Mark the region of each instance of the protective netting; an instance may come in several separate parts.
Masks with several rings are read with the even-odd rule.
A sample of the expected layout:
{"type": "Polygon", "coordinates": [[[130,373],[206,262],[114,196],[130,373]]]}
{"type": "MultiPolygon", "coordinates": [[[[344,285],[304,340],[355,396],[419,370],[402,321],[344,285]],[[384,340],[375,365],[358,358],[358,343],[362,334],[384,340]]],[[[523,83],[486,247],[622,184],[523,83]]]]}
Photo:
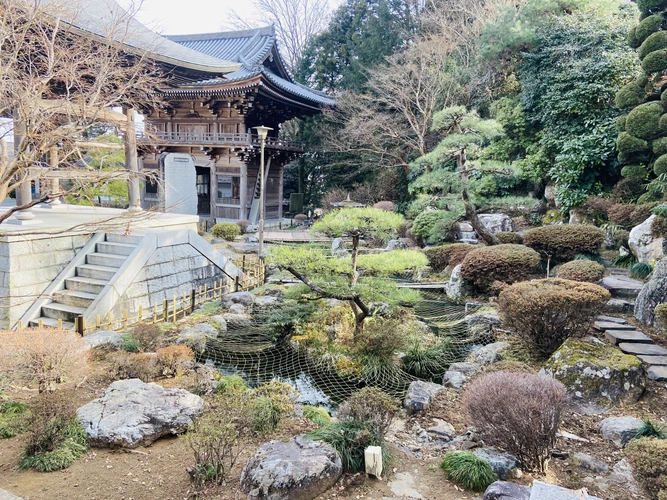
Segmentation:
{"type": "Polygon", "coordinates": [[[438,356],[429,355],[432,361],[427,370],[418,377],[405,371],[397,365],[384,365],[376,367],[359,378],[340,375],[333,367],[330,361],[308,355],[279,334],[279,326],[271,323],[268,314],[260,312],[253,315],[252,323],[228,321],[227,332],[217,338],[208,341],[205,358],[225,374],[239,374],[251,386],[256,386],[274,379],[290,383],[300,392],[300,402],[307,404],[318,404],[331,409],[349,397],[351,393],[365,386],[375,386],[396,397],[402,398],[411,382],[420,378],[437,380],[437,376],[443,374],[451,363],[463,360],[474,344],[486,344],[493,341],[489,327],[470,327],[465,317],[478,309],[477,305],[459,305],[443,300],[443,293],[421,292],[422,299],[415,304],[414,312],[417,318],[427,325],[436,338],[436,343],[447,345],[438,356]]]}

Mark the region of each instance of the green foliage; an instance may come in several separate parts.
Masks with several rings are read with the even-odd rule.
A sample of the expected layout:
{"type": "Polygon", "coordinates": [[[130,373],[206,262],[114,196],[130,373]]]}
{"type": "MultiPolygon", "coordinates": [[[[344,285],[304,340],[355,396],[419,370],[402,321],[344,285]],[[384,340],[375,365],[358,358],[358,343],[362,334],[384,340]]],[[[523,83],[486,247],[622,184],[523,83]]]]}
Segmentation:
{"type": "Polygon", "coordinates": [[[652,213],[661,217],[666,218],[667,218],[667,204],[663,203],[654,207],[652,210],[652,213]]]}
{"type": "Polygon", "coordinates": [[[648,142],[642,139],[637,138],[633,136],[626,132],[621,132],[617,138],[616,148],[620,151],[626,153],[642,152],[648,149],[648,142]]]}
{"type": "Polygon", "coordinates": [[[412,230],[412,234],[423,239],[430,244],[434,244],[452,240],[452,232],[454,225],[459,219],[459,213],[442,210],[432,210],[423,212],[416,217],[413,223],[412,230]]]}
{"type": "Polygon", "coordinates": [[[240,235],[241,231],[239,226],[234,223],[230,223],[224,222],[215,224],[212,228],[212,235],[217,238],[223,238],[228,241],[234,241],[235,237],[240,235]]]}
{"type": "Polygon", "coordinates": [[[645,59],[649,54],[655,51],[667,49],[667,31],[657,31],[649,36],[642,44],[638,51],[638,55],[641,60],[645,59]]]}
{"type": "Polygon", "coordinates": [[[428,266],[428,259],[424,253],[420,251],[407,249],[401,249],[388,252],[360,255],[358,259],[358,266],[367,276],[377,276],[390,277],[399,273],[411,270],[416,270],[428,266]]]}
{"type": "Polygon", "coordinates": [[[652,52],[646,56],[643,60],[641,65],[643,70],[648,74],[656,73],[664,71],[667,67],[667,49],[663,49],[652,52]]]}
{"type": "Polygon", "coordinates": [[[667,137],[661,137],[652,141],[651,146],[654,155],[662,155],[667,154],[667,137]]]}
{"type": "Polygon", "coordinates": [[[667,439],[667,426],[659,424],[648,419],[644,420],[642,425],[637,431],[633,439],[648,438],[663,439],[667,439]]]}
{"type": "Polygon", "coordinates": [[[663,303],[657,305],[654,310],[655,316],[657,319],[659,324],[663,329],[667,329],[667,303],[663,303]]]}
{"type": "Polygon", "coordinates": [[[383,463],[386,464],[388,457],[382,435],[373,423],[354,420],[347,420],[334,423],[311,432],[308,437],[327,442],[337,450],[341,457],[344,471],[352,473],[364,471],[364,450],[369,446],[381,446],[383,451],[383,463]]]}
{"type": "Polygon", "coordinates": [[[478,492],[485,491],[490,484],[497,480],[497,477],[488,461],[478,456],[471,452],[459,451],[454,451],[446,453],[440,465],[446,475],[447,479],[453,482],[466,490],[478,492]]]}
{"type": "Polygon", "coordinates": [[[51,472],[69,467],[75,460],[86,452],[88,448],[86,432],[76,416],[57,416],[44,422],[34,422],[31,431],[31,437],[20,459],[20,468],[25,469],[32,468],[40,472],[51,472]]]}
{"type": "Polygon", "coordinates": [[[303,417],[315,423],[319,427],[325,426],[331,424],[331,418],[327,410],[321,407],[317,406],[307,405],[303,407],[303,417]]]}
{"type": "Polygon", "coordinates": [[[343,208],[330,212],[314,224],[312,229],[326,234],[331,237],[339,237],[345,235],[361,235],[381,241],[386,242],[394,236],[404,221],[404,217],[400,214],[370,207],[362,208],[343,208]]]}
{"type": "Polygon", "coordinates": [[[238,375],[227,375],[220,378],[216,385],[214,391],[216,394],[236,396],[239,396],[245,393],[248,389],[243,379],[238,375]]]}
{"type": "Polygon", "coordinates": [[[622,268],[628,268],[637,262],[635,257],[632,253],[628,253],[624,255],[619,255],[612,263],[614,266],[622,268]]]}
{"type": "Polygon", "coordinates": [[[641,180],[645,179],[648,173],[644,165],[626,165],[621,170],[621,174],[624,178],[641,180]]]}
{"type": "Polygon", "coordinates": [[[273,380],[252,391],[250,402],[251,425],[253,430],[260,433],[266,433],[271,431],[276,428],[281,419],[293,412],[294,408],[293,402],[298,395],[291,385],[275,380],[273,380]]]}
{"type": "Polygon", "coordinates": [[[625,454],[632,468],[634,476],[638,481],[647,491],[652,499],[657,499],[660,492],[667,491],[667,440],[646,438],[639,438],[641,439],[631,440],[625,450],[625,454]]]}
{"type": "Polygon", "coordinates": [[[645,279],[653,272],[653,268],[650,264],[646,263],[642,263],[638,262],[630,266],[630,277],[637,279],[645,279]]]}
{"type": "Polygon", "coordinates": [[[397,351],[401,350],[406,345],[406,336],[402,328],[402,323],[398,320],[374,317],[365,322],[363,335],[359,337],[355,343],[355,349],[361,356],[373,358],[382,362],[386,363],[394,357],[397,351]]]}
{"type": "Polygon", "coordinates": [[[589,260],[575,260],[563,264],[558,270],[558,278],[576,281],[591,282],[593,283],[599,281],[604,275],[604,266],[596,262],[589,260]]]}
{"type": "Polygon", "coordinates": [[[346,402],[339,408],[339,418],[344,421],[357,421],[371,424],[380,435],[384,435],[400,409],[400,405],[397,400],[377,387],[364,387],[358,391],[354,392],[346,402]]]}
{"type": "Polygon", "coordinates": [[[480,291],[488,291],[495,282],[512,283],[526,279],[538,265],[540,260],[538,253],[531,249],[522,245],[508,244],[503,244],[478,248],[467,254],[461,265],[461,274],[463,278],[474,286],[480,291]]]}
{"type": "Polygon", "coordinates": [[[594,226],[574,224],[564,224],[535,228],[527,231],[524,236],[524,244],[534,249],[542,255],[557,261],[565,261],[572,260],[576,254],[581,253],[598,254],[605,237],[604,231],[594,226]]]}
{"type": "Polygon", "coordinates": [[[452,345],[451,339],[445,339],[439,338],[433,343],[425,342],[423,338],[419,338],[410,342],[403,358],[403,370],[417,377],[428,379],[436,375],[443,374],[447,367],[452,361],[457,359],[456,347],[452,345]]]}
{"type": "MultiPolygon", "coordinates": [[[[653,168],[655,175],[659,176],[663,174],[667,174],[667,154],[664,154],[655,160],[653,168]]],[[[666,140],[665,142],[667,143],[667,138],[663,138],[666,140]]]]}
{"type": "MultiPolygon", "coordinates": [[[[616,120],[617,131],[621,132],[625,131],[625,125],[627,117],[627,115],[620,115],[616,120]]],[[[618,141],[617,139],[617,143],[618,145],[618,141]]]]}
{"type": "Polygon", "coordinates": [[[641,13],[644,15],[658,13],[667,6],[667,0],[638,0],[637,4],[641,13]]]}
{"type": "Polygon", "coordinates": [[[660,30],[663,22],[663,18],[662,15],[651,15],[640,22],[636,27],[634,39],[634,43],[640,45],[651,35],[660,30]]]}
{"type": "Polygon", "coordinates": [[[646,96],[646,86],[648,82],[647,76],[643,75],[622,87],[617,93],[615,97],[615,102],[616,106],[622,109],[633,107],[642,103],[646,96]]]}
{"type": "Polygon", "coordinates": [[[631,110],[626,121],[626,129],[627,133],[635,137],[647,140],[653,139],[659,136],[661,132],[660,123],[660,117],[662,116],[663,110],[661,103],[657,102],[649,102],[640,105],[631,110]]]}
{"type": "Polygon", "coordinates": [[[467,254],[476,248],[474,245],[463,243],[454,243],[454,244],[432,247],[424,251],[431,267],[436,271],[442,271],[448,267],[452,268],[461,263],[467,254]]]}
{"type": "Polygon", "coordinates": [[[125,334],[120,334],[123,341],[122,348],[124,351],[132,353],[138,352],[139,348],[138,342],[133,338],[131,333],[125,334]]]}
{"type": "Polygon", "coordinates": [[[22,403],[11,401],[5,401],[0,404],[0,439],[13,437],[16,435],[26,431],[28,426],[29,411],[28,406],[22,403]]]}

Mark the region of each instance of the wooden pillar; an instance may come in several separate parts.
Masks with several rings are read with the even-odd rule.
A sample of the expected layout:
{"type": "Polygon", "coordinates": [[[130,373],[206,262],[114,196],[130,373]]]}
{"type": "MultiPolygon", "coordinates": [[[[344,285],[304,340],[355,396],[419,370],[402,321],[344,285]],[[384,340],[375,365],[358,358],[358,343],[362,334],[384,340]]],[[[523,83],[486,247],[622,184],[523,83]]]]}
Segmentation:
{"type": "Polygon", "coordinates": [[[129,172],[128,186],[129,196],[129,208],[133,210],[141,209],[140,204],[139,171],[136,138],[136,129],[134,115],[134,109],[130,107],[123,107],[123,112],[126,116],[126,126],[124,138],[125,152],[125,164],[126,168],[129,172]]]}
{"type": "Polygon", "coordinates": [[[282,220],[283,214],[283,198],[284,190],[283,192],[284,169],[284,165],[281,165],[279,172],[278,196],[278,218],[282,220]]]}
{"type": "Polygon", "coordinates": [[[240,207],[239,218],[240,220],[247,219],[247,215],[246,211],[248,190],[248,170],[246,162],[240,162],[240,207]]]}
{"type": "Polygon", "coordinates": [[[217,158],[213,163],[213,164],[210,168],[210,217],[212,221],[215,221],[217,214],[217,200],[218,192],[217,169],[217,158]]]}

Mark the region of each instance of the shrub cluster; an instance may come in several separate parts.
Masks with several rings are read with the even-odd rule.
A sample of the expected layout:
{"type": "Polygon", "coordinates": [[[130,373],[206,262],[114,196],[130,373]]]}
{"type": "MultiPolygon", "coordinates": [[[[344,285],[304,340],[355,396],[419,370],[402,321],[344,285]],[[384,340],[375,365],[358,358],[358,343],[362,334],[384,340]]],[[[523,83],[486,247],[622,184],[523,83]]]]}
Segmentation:
{"type": "Polygon", "coordinates": [[[241,231],[240,227],[235,223],[230,223],[224,222],[215,224],[212,229],[212,235],[217,238],[222,238],[228,241],[234,241],[235,237],[240,235],[241,231]]]}
{"type": "Polygon", "coordinates": [[[524,244],[532,248],[544,256],[561,262],[572,260],[577,253],[598,254],[606,236],[603,230],[594,226],[574,224],[564,224],[534,228],[527,231],[524,237],[524,244]]]}
{"type": "Polygon", "coordinates": [[[22,403],[11,401],[6,401],[0,404],[0,439],[9,438],[26,431],[28,427],[29,410],[27,405],[22,403]]]}
{"type": "Polygon", "coordinates": [[[158,370],[156,356],[152,353],[137,353],[122,351],[117,351],[109,354],[106,359],[109,363],[109,372],[111,377],[117,380],[133,378],[137,378],[145,382],[153,381],[158,376],[158,370]]]}
{"type": "Polygon", "coordinates": [[[603,287],[590,283],[554,278],[518,283],[507,288],[500,293],[498,304],[499,313],[505,326],[513,330],[536,349],[542,355],[547,356],[553,353],[568,337],[585,335],[592,318],[597,315],[610,296],[609,292],[603,287]]]}
{"type": "Polygon", "coordinates": [[[464,408],[484,442],[499,447],[517,456],[524,468],[544,471],[546,462],[550,456],[556,440],[556,435],[567,400],[567,392],[563,384],[556,380],[522,372],[497,371],[476,379],[467,386],[463,399],[464,408]]]}
{"type": "Polygon", "coordinates": [[[358,336],[355,342],[355,349],[360,356],[374,358],[379,361],[389,361],[394,357],[396,352],[402,349],[406,344],[406,339],[400,320],[378,318],[372,317],[365,322],[363,334],[358,336]]]}
{"type": "Polygon", "coordinates": [[[584,282],[589,282],[593,283],[598,281],[603,278],[605,269],[604,266],[594,261],[588,260],[575,260],[563,264],[558,270],[558,277],[563,279],[584,282]]]}
{"type": "Polygon", "coordinates": [[[188,364],[194,360],[194,353],[190,347],[182,345],[173,345],[158,349],[156,355],[156,361],[157,367],[161,375],[169,377],[182,375],[185,371],[188,364]]]}
{"type": "Polygon", "coordinates": [[[461,265],[461,275],[479,291],[487,291],[495,281],[508,284],[527,279],[539,263],[540,257],[535,251],[523,245],[506,244],[477,248],[466,255],[461,265]]]}
{"type": "Polygon", "coordinates": [[[139,323],[133,329],[131,337],[136,343],[136,349],[142,352],[154,352],[163,346],[164,340],[164,336],[159,326],[155,324],[143,323],[139,323]]]}
{"type": "Polygon", "coordinates": [[[428,210],[420,213],[415,219],[411,229],[413,235],[431,244],[440,242],[453,241],[453,232],[454,226],[458,219],[458,215],[453,212],[442,210],[428,210]]]}
{"type": "Polygon", "coordinates": [[[340,406],[338,415],[341,420],[354,420],[371,423],[381,434],[385,434],[394,418],[399,411],[400,407],[396,399],[376,387],[365,387],[355,393],[344,403],[340,406]]]}
{"type": "Polygon", "coordinates": [[[319,427],[325,426],[331,424],[331,417],[327,411],[327,410],[321,407],[315,406],[307,405],[303,407],[303,417],[311,421],[319,427]]]}
{"type": "Polygon", "coordinates": [[[436,271],[442,271],[448,267],[452,268],[461,263],[467,254],[476,248],[474,245],[463,243],[455,243],[453,244],[433,247],[425,250],[425,253],[429,261],[430,266],[436,271]]]}
{"type": "Polygon", "coordinates": [[[661,496],[664,498],[667,493],[667,440],[647,438],[641,438],[630,442],[625,451],[627,457],[632,467],[634,475],[643,486],[649,494],[651,499],[656,499],[661,500],[661,496]]]}
{"type": "Polygon", "coordinates": [[[488,461],[478,456],[471,452],[461,451],[454,451],[446,453],[440,465],[448,479],[464,489],[479,492],[485,491],[491,483],[497,480],[497,477],[488,461]]]}
{"type": "Polygon", "coordinates": [[[513,232],[500,232],[495,235],[500,242],[504,244],[523,244],[523,238],[520,234],[513,232]]]}
{"type": "Polygon", "coordinates": [[[608,211],[608,216],[609,220],[612,224],[626,228],[631,228],[635,223],[635,222],[632,216],[636,206],[632,204],[617,203],[610,207],[608,211]]]}

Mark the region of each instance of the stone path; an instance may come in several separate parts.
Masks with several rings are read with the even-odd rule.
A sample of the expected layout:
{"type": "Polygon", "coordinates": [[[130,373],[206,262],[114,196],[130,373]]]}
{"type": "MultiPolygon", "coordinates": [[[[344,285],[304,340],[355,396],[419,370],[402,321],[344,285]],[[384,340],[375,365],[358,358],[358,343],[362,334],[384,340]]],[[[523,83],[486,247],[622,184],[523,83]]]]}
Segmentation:
{"type": "Polygon", "coordinates": [[[596,329],[604,332],[606,340],[612,344],[618,346],[624,353],[635,355],[646,365],[648,377],[652,380],[661,381],[667,381],[667,349],[655,344],[652,339],[631,325],[627,324],[627,321],[622,318],[609,316],[599,316],[594,324],[596,329]]]}
{"type": "Polygon", "coordinates": [[[635,301],[644,283],[638,280],[633,279],[624,274],[619,274],[626,270],[617,270],[611,275],[604,277],[601,284],[611,293],[612,297],[607,303],[605,309],[608,313],[621,314],[633,313],[635,301]]]}

